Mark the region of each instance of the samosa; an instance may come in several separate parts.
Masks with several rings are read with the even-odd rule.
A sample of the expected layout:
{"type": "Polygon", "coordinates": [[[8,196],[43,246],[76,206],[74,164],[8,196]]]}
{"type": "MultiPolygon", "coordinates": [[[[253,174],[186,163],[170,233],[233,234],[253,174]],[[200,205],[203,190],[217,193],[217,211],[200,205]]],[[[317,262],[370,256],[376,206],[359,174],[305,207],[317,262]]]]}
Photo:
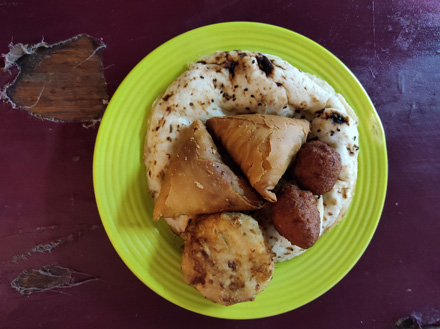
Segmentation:
{"type": "Polygon", "coordinates": [[[215,135],[232,158],[240,167],[252,186],[267,200],[271,202],[277,202],[276,196],[273,190],[285,172],[294,156],[305,142],[310,129],[310,123],[303,119],[296,119],[272,115],[251,114],[220,117],[214,117],[206,121],[207,128],[215,135]]]}
{"type": "Polygon", "coordinates": [[[176,153],[172,159],[159,195],[156,200],[153,215],[153,219],[157,221],[162,217],[166,217],[168,223],[173,219],[177,220],[181,219],[187,221],[181,225],[173,225],[179,227],[179,231],[183,231],[190,219],[201,214],[208,214],[227,211],[244,211],[260,209],[264,204],[264,200],[249,184],[245,178],[237,175],[223,161],[211,136],[204,125],[200,120],[196,120],[182,133],[181,140],[176,153]]]}

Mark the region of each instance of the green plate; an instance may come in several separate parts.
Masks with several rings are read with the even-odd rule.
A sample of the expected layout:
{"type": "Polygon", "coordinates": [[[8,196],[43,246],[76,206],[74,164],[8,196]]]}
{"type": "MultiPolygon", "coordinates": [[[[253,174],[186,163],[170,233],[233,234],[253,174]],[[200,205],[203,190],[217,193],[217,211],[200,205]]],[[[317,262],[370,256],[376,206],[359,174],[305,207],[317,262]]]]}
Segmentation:
{"type": "Polygon", "coordinates": [[[108,106],[100,126],[95,148],[93,174],[96,199],[104,227],[115,249],[132,272],[150,288],[164,298],[184,308],[202,314],[220,318],[243,319],[267,317],[295,309],[317,298],[340,281],[356,263],[370,242],[380,218],[386,193],[387,179],[387,158],[385,138],[381,122],[367,94],[359,82],[343,63],[323,47],[301,35],[279,27],[259,23],[231,22],[202,27],[183,34],[167,42],[145,57],[130,73],[117,90],[108,106]],[[234,50],[238,49],[262,52],[278,56],[304,71],[312,73],[325,80],[344,96],[359,117],[360,150],[359,157],[359,171],[356,193],[349,210],[342,223],[322,237],[315,246],[299,257],[277,265],[272,282],[254,301],[226,307],[210,302],[182,280],[180,262],[182,241],[173,234],[164,221],[153,222],[151,218],[154,204],[148,192],[142,157],[144,140],[150,108],[156,97],[165,91],[166,87],[186,69],[189,63],[218,50],[234,50]]]}

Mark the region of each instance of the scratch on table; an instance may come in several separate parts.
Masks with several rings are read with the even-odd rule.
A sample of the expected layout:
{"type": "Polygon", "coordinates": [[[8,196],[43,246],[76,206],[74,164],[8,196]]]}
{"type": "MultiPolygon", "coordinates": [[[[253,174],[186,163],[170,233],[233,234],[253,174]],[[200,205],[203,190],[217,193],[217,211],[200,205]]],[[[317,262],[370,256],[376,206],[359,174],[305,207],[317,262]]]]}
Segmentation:
{"type": "Polygon", "coordinates": [[[33,105],[29,106],[23,106],[23,108],[27,109],[31,109],[37,105],[40,100],[45,88],[44,84],[42,88],[42,89],[37,99],[33,105]]]}
{"type": "Polygon", "coordinates": [[[108,69],[114,66],[115,66],[115,64],[111,64],[103,68],[103,71],[108,69]]]}
{"type": "Polygon", "coordinates": [[[408,121],[410,121],[414,111],[416,111],[418,107],[417,106],[416,102],[414,101],[412,101],[410,108],[410,110],[408,112],[408,121]]]}
{"type": "Polygon", "coordinates": [[[12,3],[6,2],[0,2],[0,7],[5,6],[16,6],[19,4],[16,2],[10,2],[12,3]]]}
{"type": "Polygon", "coordinates": [[[11,282],[10,286],[18,291],[22,295],[30,295],[35,293],[47,291],[55,289],[69,288],[81,285],[93,281],[101,279],[92,275],[80,272],[67,268],[56,265],[47,265],[37,269],[27,269],[23,271],[11,282]]]}
{"type": "MultiPolygon", "coordinates": [[[[83,123],[82,126],[82,127],[87,129],[91,128],[95,128],[96,124],[100,123],[101,121],[101,119],[97,119],[95,120],[91,120],[91,121],[87,123],[83,123]]],[[[106,100],[103,100],[103,104],[107,104],[109,103],[104,101],[106,100]]]]}
{"type": "Polygon", "coordinates": [[[398,71],[398,89],[400,94],[406,93],[405,92],[405,83],[404,76],[402,72],[403,71],[398,71]]]}
{"type": "Polygon", "coordinates": [[[99,47],[95,48],[93,52],[83,61],[73,67],[73,69],[77,68],[78,67],[91,59],[98,51],[106,48],[106,45],[102,42],[102,38],[101,40],[102,44],[99,47]]]}
{"type": "Polygon", "coordinates": [[[0,236],[0,239],[3,239],[12,236],[20,235],[25,234],[29,234],[41,232],[49,230],[51,230],[51,231],[56,229],[60,226],[56,225],[48,225],[44,226],[40,226],[36,228],[24,231],[20,229],[20,230],[0,236]]]}
{"type": "Polygon", "coordinates": [[[372,20],[373,38],[374,56],[377,57],[376,37],[376,33],[375,18],[375,0],[372,0],[372,20]]]}
{"type": "Polygon", "coordinates": [[[10,258],[13,263],[17,263],[23,260],[27,260],[31,256],[37,253],[43,253],[50,252],[54,249],[63,245],[67,243],[72,242],[78,239],[85,233],[89,231],[95,230],[101,226],[94,224],[96,225],[92,225],[84,227],[77,232],[61,237],[53,241],[46,243],[39,244],[29,249],[15,255],[10,258]]]}

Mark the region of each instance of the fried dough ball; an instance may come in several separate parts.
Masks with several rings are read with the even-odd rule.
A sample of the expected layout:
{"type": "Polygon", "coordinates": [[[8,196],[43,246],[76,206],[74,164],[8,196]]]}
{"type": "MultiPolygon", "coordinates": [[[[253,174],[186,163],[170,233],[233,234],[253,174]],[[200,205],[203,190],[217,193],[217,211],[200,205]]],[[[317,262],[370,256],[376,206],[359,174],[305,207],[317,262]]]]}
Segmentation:
{"type": "Polygon", "coordinates": [[[298,185],[301,189],[309,190],[316,195],[321,195],[330,191],[335,184],[342,169],[340,154],[325,143],[321,141],[312,141],[304,144],[303,146],[297,154],[293,167],[293,174],[298,185]]]}
{"type": "Polygon", "coordinates": [[[272,255],[267,246],[257,221],[248,215],[237,213],[219,213],[208,215],[200,216],[190,224],[183,235],[184,241],[184,249],[181,266],[185,282],[192,285],[211,301],[225,305],[230,305],[241,302],[251,301],[265,288],[272,278],[274,267],[272,255]]]}
{"type": "Polygon", "coordinates": [[[291,184],[285,184],[277,194],[278,201],[272,205],[271,214],[273,223],[278,232],[294,245],[305,249],[309,248],[315,244],[319,237],[320,231],[320,215],[318,209],[316,200],[310,191],[304,191],[300,189],[295,185],[291,184]]]}

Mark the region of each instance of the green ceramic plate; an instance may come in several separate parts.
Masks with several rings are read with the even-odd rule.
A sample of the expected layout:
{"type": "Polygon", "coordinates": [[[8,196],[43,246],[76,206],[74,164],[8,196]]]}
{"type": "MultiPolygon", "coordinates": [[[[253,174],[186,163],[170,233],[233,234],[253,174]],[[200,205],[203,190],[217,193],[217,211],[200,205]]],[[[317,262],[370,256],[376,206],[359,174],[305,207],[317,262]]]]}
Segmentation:
{"type": "Polygon", "coordinates": [[[96,198],[101,218],[109,238],[120,256],[135,275],[154,291],[171,302],[189,310],[214,317],[237,319],[247,319],[271,316],[295,309],[317,298],[340,281],[356,263],[368,245],[374,233],[382,211],[387,185],[387,158],[384,132],[378,116],[367,94],[357,79],[335,56],[316,43],[296,33],[279,27],[256,23],[235,22],[212,25],[193,30],[168,41],[144,58],[131,72],[119,87],[107,108],[98,133],[94,157],[94,183],[96,198]],[[148,193],[142,160],[144,139],[150,107],[157,96],[164,92],[167,86],[184,71],[189,63],[215,51],[237,49],[258,51],[279,56],[300,69],[314,74],[330,83],[336,91],[342,94],[358,115],[360,139],[359,172],[356,193],[346,217],[341,224],[321,238],[316,245],[302,256],[277,265],[271,284],[254,301],[227,307],[215,304],[205,299],[193,288],[183,282],[180,267],[181,243],[163,221],[155,222],[151,220],[154,203],[148,193]]]}

